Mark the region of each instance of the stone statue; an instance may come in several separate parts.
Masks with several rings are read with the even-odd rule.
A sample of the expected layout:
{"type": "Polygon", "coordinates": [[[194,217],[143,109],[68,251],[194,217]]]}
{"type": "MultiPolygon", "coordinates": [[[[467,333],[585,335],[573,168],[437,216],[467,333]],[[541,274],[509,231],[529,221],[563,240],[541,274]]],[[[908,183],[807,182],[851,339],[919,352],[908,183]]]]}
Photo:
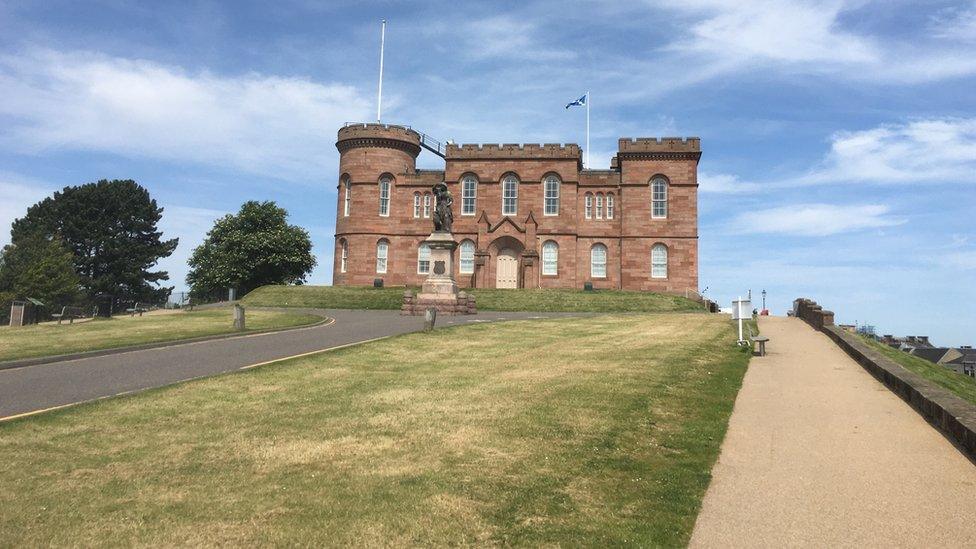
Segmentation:
{"type": "Polygon", "coordinates": [[[453,214],[451,207],[453,203],[453,198],[445,183],[441,182],[433,186],[432,189],[436,205],[433,217],[434,232],[452,232],[453,214]]]}

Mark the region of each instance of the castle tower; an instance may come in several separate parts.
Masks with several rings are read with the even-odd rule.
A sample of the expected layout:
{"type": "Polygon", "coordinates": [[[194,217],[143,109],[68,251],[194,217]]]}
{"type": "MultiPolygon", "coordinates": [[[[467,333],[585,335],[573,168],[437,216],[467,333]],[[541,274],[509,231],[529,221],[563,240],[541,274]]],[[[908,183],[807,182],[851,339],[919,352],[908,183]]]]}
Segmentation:
{"type": "MultiPolygon", "coordinates": [[[[393,235],[397,234],[398,220],[403,218],[409,205],[397,191],[398,184],[408,175],[416,173],[416,159],[420,152],[420,134],[404,126],[380,124],[351,124],[339,129],[336,146],[340,154],[334,269],[334,284],[370,285],[375,277],[376,249],[378,242],[385,238],[393,245],[393,235]]],[[[392,264],[387,272],[394,272],[392,264]]]]}

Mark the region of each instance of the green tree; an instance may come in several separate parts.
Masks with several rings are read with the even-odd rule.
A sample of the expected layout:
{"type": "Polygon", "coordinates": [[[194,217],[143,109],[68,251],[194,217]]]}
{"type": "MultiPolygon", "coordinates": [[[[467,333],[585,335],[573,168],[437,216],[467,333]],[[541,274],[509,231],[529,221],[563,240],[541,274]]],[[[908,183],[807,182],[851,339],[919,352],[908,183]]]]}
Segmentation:
{"type": "Polygon", "coordinates": [[[172,288],[159,288],[158,282],[168,280],[167,272],[150,270],[159,260],[172,254],[178,243],[177,239],[163,240],[157,226],[163,210],[150,196],[147,190],[131,180],[102,180],[78,186],[67,187],[29,208],[25,217],[15,221],[11,232],[12,242],[16,244],[32,235],[39,235],[49,239],[60,239],[72,254],[75,271],[80,277],[83,289],[90,297],[102,291],[122,300],[148,302],[162,301],[172,288]]]}
{"type": "Polygon", "coordinates": [[[80,280],[73,267],[73,256],[60,241],[46,238],[40,235],[33,235],[19,239],[18,243],[5,246],[0,253],[0,292],[4,297],[3,307],[9,305],[9,299],[30,297],[40,300],[52,309],[61,306],[73,303],[78,298],[80,280]]]}
{"type": "Polygon", "coordinates": [[[241,295],[265,284],[302,284],[316,264],[311,248],[311,240],[305,228],[287,224],[287,212],[272,202],[247,201],[236,215],[227,215],[217,221],[202,245],[195,249],[189,261],[190,269],[186,281],[194,295],[205,295],[228,288],[236,288],[241,295]]]}

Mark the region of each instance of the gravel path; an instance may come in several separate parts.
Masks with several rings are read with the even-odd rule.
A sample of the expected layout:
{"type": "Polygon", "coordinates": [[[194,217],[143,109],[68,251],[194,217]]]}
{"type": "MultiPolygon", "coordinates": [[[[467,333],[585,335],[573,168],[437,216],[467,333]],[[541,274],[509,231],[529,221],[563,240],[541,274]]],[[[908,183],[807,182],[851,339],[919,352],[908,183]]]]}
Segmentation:
{"type": "Polygon", "coordinates": [[[976,467],[910,407],[873,378],[826,337],[795,318],[761,318],[760,331],[770,337],[767,356],[753,359],[746,375],[690,544],[696,547],[872,546],[976,547],[976,467]]]}

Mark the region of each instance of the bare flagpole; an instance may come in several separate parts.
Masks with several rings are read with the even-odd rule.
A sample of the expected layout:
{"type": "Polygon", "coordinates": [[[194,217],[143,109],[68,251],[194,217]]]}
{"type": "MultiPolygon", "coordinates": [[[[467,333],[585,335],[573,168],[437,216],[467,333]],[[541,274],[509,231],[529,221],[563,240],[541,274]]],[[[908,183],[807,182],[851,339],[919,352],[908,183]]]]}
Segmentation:
{"type": "Polygon", "coordinates": [[[590,144],[590,140],[589,136],[590,132],[590,98],[589,91],[587,91],[585,105],[586,103],[586,136],[585,167],[588,168],[590,167],[589,160],[590,144]]]}
{"type": "Polygon", "coordinates": [[[383,18],[381,28],[381,49],[380,54],[379,77],[378,91],[377,108],[377,123],[381,121],[382,90],[383,78],[384,49],[385,47],[385,34],[386,20],[383,18]]]}

